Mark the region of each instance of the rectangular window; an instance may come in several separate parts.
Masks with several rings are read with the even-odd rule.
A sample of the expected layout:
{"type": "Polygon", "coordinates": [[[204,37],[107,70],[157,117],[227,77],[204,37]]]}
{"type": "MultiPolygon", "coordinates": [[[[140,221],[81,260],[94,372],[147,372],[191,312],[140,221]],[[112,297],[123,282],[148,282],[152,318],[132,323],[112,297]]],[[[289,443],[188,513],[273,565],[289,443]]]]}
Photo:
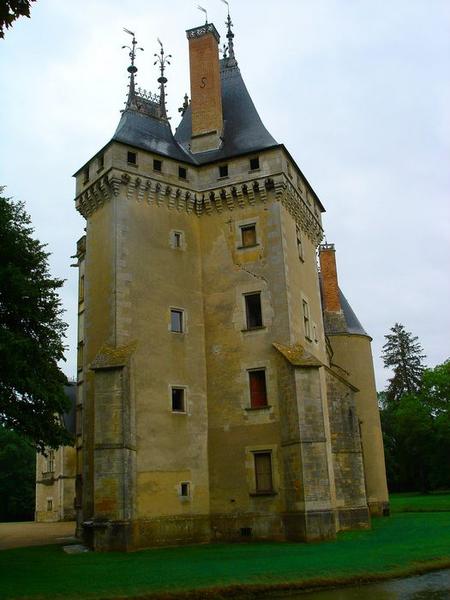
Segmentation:
{"type": "Polygon", "coordinates": [[[175,231],[172,235],[172,244],[174,248],[181,248],[182,246],[182,232],[175,231]]]}
{"type": "Polygon", "coordinates": [[[185,405],[185,389],[183,388],[173,387],[171,391],[172,397],[172,412],[186,412],[185,405]]]}
{"type": "Polygon", "coordinates": [[[266,374],[264,369],[257,370],[253,370],[249,371],[250,402],[251,408],[255,408],[266,407],[267,405],[266,374]]]}
{"type": "Polygon", "coordinates": [[[162,170],[162,161],[157,159],[154,159],[153,162],[153,170],[159,172],[163,171],[162,170]]]}
{"type": "Polygon", "coordinates": [[[311,327],[310,320],[309,307],[308,303],[304,300],[302,301],[303,309],[304,329],[305,333],[305,337],[310,340],[311,338],[311,327]]]}
{"type": "Polygon", "coordinates": [[[127,156],[127,163],[129,164],[136,165],[137,163],[137,154],[134,152],[128,151],[127,156]]]}
{"type": "Polygon", "coordinates": [[[227,164],[219,166],[219,177],[227,177],[228,175],[228,165],[227,164]]]}
{"type": "Polygon", "coordinates": [[[97,167],[98,171],[101,171],[104,167],[104,155],[102,154],[98,156],[97,161],[97,167]]]}
{"type": "Polygon", "coordinates": [[[255,473],[256,492],[264,492],[268,493],[273,491],[272,470],[272,460],[270,452],[254,453],[255,473]]]}
{"type": "Polygon", "coordinates": [[[297,249],[299,258],[304,262],[304,251],[302,239],[301,230],[297,225],[296,229],[297,249]]]}
{"type": "Polygon", "coordinates": [[[47,511],[52,511],[53,509],[53,501],[50,497],[48,500],[47,498],[47,511]]]}
{"type": "Polygon", "coordinates": [[[248,224],[250,225],[240,226],[241,232],[241,243],[243,247],[255,246],[257,242],[256,239],[256,224],[248,224]]]}
{"type": "Polygon", "coordinates": [[[261,296],[260,291],[256,293],[246,294],[245,297],[246,319],[247,329],[257,328],[263,326],[262,316],[261,301],[261,296]]]}
{"type": "Polygon", "coordinates": [[[179,166],[178,169],[178,175],[180,179],[187,179],[187,169],[183,167],[179,166]]]}
{"type": "Polygon", "coordinates": [[[250,159],[250,170],[257,170],[260,168],[259,157],[255,157],[250,159]]]}
{"type": "Polygon", "coordinates": [[[180,485],[180,496],[185,497],[189,497],[190,495],[190,486],[189,482],[182,482],[180,485]]]}
{"type": "Polygon", "coordinates": [[[86,184],[89,180],[89,166],[86,166],[83,171],[83,183],[86,184]]]}
{"type": "Polygon", "coordinates": [[[183,332],[183,310],[171,309],[171,331],[179,333],[183,332]]]}

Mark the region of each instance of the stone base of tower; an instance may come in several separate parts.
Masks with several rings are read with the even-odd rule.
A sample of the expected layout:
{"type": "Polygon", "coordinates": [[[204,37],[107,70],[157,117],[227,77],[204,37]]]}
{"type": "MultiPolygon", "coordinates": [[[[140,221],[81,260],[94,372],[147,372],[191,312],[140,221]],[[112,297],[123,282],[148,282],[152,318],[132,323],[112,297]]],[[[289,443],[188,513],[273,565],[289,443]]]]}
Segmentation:
{"type": "Polygon", "coordinates": [[[314,511],[287,513],[283,514],[283,519],[286,539],[292,541],[303,541],[310,542],[334,539],[336,536],[336,519],[334,510],[320,510],[314,511]]]}
{"type": "Polygon", "coordinates": [[[83,523],[83,528],[82,539],[85,545],[93,550],[101,552],[112,551],[129,551],[135,549],[135,524],[127,521],[88,521],[83,523]]]}
{"type": "Polygon", "coordinates": [[[372,516],[390,516],[390,506],[389,502],[379,501],[372,502],[370,501],[368,502],[370,514],[372,516]]]}
{"type": "Polygon", "coordinates": [[[368,507],[348,508],[338,509],[337,514],[339,525],[339,531],[346,530],[367,529],[371,527],[370,513],[368,507]]]}

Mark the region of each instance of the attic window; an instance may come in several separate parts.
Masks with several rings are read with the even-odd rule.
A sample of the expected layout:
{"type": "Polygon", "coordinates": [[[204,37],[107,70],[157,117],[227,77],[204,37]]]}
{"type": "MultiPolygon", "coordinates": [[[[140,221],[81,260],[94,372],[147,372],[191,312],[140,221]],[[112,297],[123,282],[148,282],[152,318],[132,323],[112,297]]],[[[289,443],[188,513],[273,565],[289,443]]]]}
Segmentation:
{"type": "Polygon", "coordinates": [[[258,170],[260,167],[259,158],[258,156],[250,159],[250,170],[258,170]]]}
{"type": "Polygon", "coordinates": [[[162,170],[162,161],[158,159],[154,159],[153,162],[153,170],[159,172],[163,171],[162,170]]]}
{"type": "Polygon", "coordinates": [[[178,169],[178,175],[180,179],[187,179],[187,169],[184,167],[179,166],[178,169]]]}
{"type": "Polygon", "coordinates": [[[137,154],[134,152],[128,151],[127,156],[127,163],[132,165],[136,165],[137,163],[137,154]]]}
{"type": "Polygon", "coordinates": [[[228,175],[228,164],[224,164],[226,165],[220,165],[219,168],[219,177],[227,177],[228,175]]]}

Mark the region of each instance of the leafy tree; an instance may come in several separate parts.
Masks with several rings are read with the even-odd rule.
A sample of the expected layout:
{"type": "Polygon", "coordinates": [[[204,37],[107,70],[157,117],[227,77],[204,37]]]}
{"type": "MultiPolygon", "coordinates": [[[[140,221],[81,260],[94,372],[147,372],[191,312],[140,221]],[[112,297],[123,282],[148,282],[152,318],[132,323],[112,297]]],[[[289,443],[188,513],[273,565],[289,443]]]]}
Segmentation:
{"type": "Polygon", "coordinates": [[[385,336],[386,342],[383,347],[383,352],[382,356],[385,368],[391,368],[393,371],[393,377],[389,379],[389,383],[386,393],[386,398],[388,402],[399,401],[402,396],[406,394],[416,394],[420,388],[424,369],[423,360],[425,356],[417,337],[413,337],[411,333],[406,331],[403,325],[396,323],[390,330],[392,333],[385,336]]]}
{"type": "Polygon", "coordinates": [[[450,454],[450,360],[442,364],[423,372],[419,391],[414,394],[405,393],[394,402],[387,401],[384,392],[379,394],[381,409],[381,418],[385,450],[388,484],[390,491],[413,491],[420,490],[424,492],[431,490],[450,488],[450,470],[448,466],[448,458],[450,454]]]}
{"type": "Polygon", "coordinates": [[[13,21],[22,16],[30,17],[31,2],[36,0],[2,0],[0,3],[0,38],[4,38],[4,28],[7,29],[12,26],[13,21]]]}
{"type": "Polygon", "coordinates": [[[70,441],[70,437],[61,422],[59,415],[67,410],[69,403],[65,395],[63,386],[68,381],[56,363],[65,357],[62,339],[67,326],[60,318],[62,311],[57,291],[63,284],[63,280],[50,278],[48,266],[48,254],[41,243],[32,237],[33,230],[30,224],[30,218],[24,209],[23,203],[15,203],[1,196],[2,188],[0,188],[0,424],[25,436],[42,451],[49,446],[55,448],[70,441]]]}
{"type": "Polygon", "coordinates": [[[35,475],[36,453],[33,445],[22,436],[1,426],[0,428],[0,521],[11,521],[34,520],[35,493],[35,475]]]}

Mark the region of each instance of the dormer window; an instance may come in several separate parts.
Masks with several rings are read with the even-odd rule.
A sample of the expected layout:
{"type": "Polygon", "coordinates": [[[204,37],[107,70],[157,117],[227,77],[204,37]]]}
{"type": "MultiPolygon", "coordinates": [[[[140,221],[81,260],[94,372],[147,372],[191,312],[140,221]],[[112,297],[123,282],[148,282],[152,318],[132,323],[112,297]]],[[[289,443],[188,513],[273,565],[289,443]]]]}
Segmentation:
{"type": "Polygon", "coordinates": [[[187,169],[184,167],[179,166],[178,169],[178,175],[180,179],[182,179],[186,180],[187,178],[187,169]]]}
{"type": "Polygon", "coordinates": [[[228,175],[228,164],[224,164],[219,166],[219,176],[220,178],[229,176],[228,175]]]}
{"type": "Polygon", "coordinates": [[[159,172],[163,171],[162,170],[162,161],[158,159],[154,159],[153,162],[153,170],[159,172]]]}
{"type": "Polygon", "coordinates": [[[250,170],[259,170],[260,167],[259,156],[257,156],[250,159],[250,170]]]}
{"type": "Polygon", "coordinates": [[[127,156],[127,163],[130,165],[137,165],[137,154],[134,152],[128,151],[127,156]]]}

